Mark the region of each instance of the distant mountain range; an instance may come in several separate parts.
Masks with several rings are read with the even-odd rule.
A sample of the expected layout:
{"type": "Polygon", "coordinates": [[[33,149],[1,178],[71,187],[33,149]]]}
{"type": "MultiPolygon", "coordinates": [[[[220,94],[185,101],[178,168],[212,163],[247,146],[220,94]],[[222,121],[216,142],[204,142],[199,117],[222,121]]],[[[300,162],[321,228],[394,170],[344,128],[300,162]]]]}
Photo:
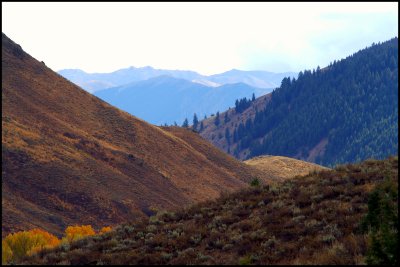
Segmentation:
{"type": "Polygon", "coordinates": [[[165,75],[137,82],[132,83],[118,87],[101,90],[93,94],[111,104],[133,115],[153,124],[160,125],[166,123],[171,126],[175,122],[180,125],[187,117],[191,124],[195,112],[199,120],[204,118],[205,115],[209,116],[214,113],[233,107],[236,99],[244,97],[251,98],[253,93],[256,97],[270,92],[270,89],[255,88],[243,83],[227,84],[216,87],[212,87],[165,75]]]}
{"type": "Polygon", "coordinates": [[[66,69],[58,71],[59,74],[88,91],[92,93],[103,89],[120,86],[130,83],[145,80],[159,76],[165,75],[179,79],[183,79],[208,86],[215,87],[227,84],[240,83],[244,83],[254,87],[263,88],[274,88],[279,86],[283,78],[288,77],[296,77],[297,73],[292,72],[276,73],[265,71],[244,71],[234,69],[223,73],[208,76],[192,71],[155,69],[149,66],[139,68],[131,67],[119,70],[109,73],[87,73],[79,69],[66,69]]]}

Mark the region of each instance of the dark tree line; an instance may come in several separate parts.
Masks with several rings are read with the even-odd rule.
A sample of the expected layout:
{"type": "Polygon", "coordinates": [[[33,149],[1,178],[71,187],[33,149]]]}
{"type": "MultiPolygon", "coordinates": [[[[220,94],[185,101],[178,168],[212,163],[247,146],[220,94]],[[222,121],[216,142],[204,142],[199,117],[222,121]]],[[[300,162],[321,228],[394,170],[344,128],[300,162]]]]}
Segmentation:
{"type": "Polygon", "coordinates": [[[248,108],[255,99],[255,96],[253,92],[252,99],[250,100],[245,97],[241,99],[237,99],[235,102],[235,111],[238,113],[242,112],[248,108]]]}

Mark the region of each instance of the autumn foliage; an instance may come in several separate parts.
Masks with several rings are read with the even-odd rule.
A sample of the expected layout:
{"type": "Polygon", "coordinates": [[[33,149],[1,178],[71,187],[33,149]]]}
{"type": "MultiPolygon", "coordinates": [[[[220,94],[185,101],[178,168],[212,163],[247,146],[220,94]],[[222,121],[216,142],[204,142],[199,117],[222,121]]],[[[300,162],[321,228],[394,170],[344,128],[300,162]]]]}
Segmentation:
{"type": "Polygon", "coordinates": [[[66,236],[65,239],[69,242],[71,242],[82,238],[86,236],[88,236],[95,235],[95,231],[93,229],[91,225],[84,225],[80,226],[68,226],[65,231],[66,236]]]}
{"type": "Polygon", "coordinates": [[[50,248],[59,245],[60,241],[57,237],[47,232],[40,229],[32,229],[34,230],[18,232],[13,234],[9,234],[2,242],[2,263],[4,264],[10,261],[14,261],[18,260],[27,255],[30,255],[44,248],[50,248]]]}
{"type": "MultiPolygon", "coordinates": [[[[68,226],[65,231],[65,236],[60,240],[55,236],[41,229],[33,229],[29,231],[22,231],[7,235],[5,239],[2,240],[2,264],[5,264],[18,261],[28,255],[38,252],[43,249],[56,247],[62,243],[70,243],[87,236],[95,235],[96,233],[91,225],[84,225],[80,226],[68,226]]],[[[104,227],[96,234],[102,234],[111,231],[111,227],[104,227]]]]}
{"type": "Polygon", "coordinates": [[[101,234],[111,231],[111,227],[107,226],[109,227],[104,227],[100,230],[100,234],[101,234]]]}

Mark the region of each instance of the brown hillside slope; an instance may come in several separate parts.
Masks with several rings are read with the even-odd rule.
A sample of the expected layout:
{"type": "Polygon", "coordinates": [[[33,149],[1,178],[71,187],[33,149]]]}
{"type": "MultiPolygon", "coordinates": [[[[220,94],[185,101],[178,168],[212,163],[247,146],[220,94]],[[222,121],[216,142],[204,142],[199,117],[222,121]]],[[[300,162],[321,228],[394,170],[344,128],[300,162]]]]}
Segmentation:
{"type": "MultiPolygon", "coordinates": [[[[24,264],[69,264],[73,265],[88,264],[120,265],[125,264],[156,264],[189,265],[193,264],[264,265],[274,264],[307,265],[346,265],[365,264],[365,257],[369,241],[367,235],[359,231],[360,222],[367,212],[369,195],[377,186],[387,184],[393,193],[398,191],[398,157],[393,157],[382,161],[368,160],[360,164],[344,165],[332,170],[313,173],[306,176],[287,180],[275,185],[245,190],[221,197],[215,201],[204,202],[175,212],[161,212],[147,220],[129,223],[116,227],[109,233],[80,240],[68,246],[62,246],[42,252],[25,259],[24,264]]],[[[399,201],[394,201],[391,210],[396,212],[399,201]]],[[[398,194],[392,194],[391,199],[396,200],[398,194]]]]}
{"type": "Polygon", "coordinates": [[[296,176],[300,176],[305,175],[311,172],[319,171],[324,170],[329,170],[329,168],[324,167],[320,165],[299,160],[287,157],[279,156],[258,156],[260,157],[255,157],[245,161],[243,161],[247,164],[267,173],[274,178],[278,180],[281,179],[285,180],[296,176]]]}
{"type": "Polygon", "coordinates": [[[251,178],[262,174],[226,155],[186,129],[195,145],[185,142],[185,131],[171,129],[167,131],[149,124],[115,108],[77,87],[24,52],[22,48],[3,34],[2,39],[2,216],[2,235],[15,231],[39,227],[59,235],[68,224],[90,224],[97,228],[106,225],[111,225],[149,214],[152,207],[163,208],[173,208],[219,196],[220,192],[229,192],[244,187],[251,178]],[[198,151],[196,146],[202,146],[198,151]]]}

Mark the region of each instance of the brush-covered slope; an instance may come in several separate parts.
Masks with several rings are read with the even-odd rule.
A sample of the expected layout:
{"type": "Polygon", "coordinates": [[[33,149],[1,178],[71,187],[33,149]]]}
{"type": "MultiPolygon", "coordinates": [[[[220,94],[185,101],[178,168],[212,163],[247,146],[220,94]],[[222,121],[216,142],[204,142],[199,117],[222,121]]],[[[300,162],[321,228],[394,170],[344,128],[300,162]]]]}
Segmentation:
{"type": "Polygon", "coordinates": [[[109,105],[63,78],[24,52],[22,48],[3,34],[2,39],[2,234],[38,227],[59,235],[67,225],[80,224],[90,224],[96,227],[128,221],[151,213],[151,207],[172,208],[216,197],[222,192],[228,192],[244,187],[255,176],[267,182],[269,176],[246,165],[223,153],[189,130],[162,130],[109,105]]]}
{"type": "Polygon", "coordinates": [[[325,68],[301,72],[297,79],[283,79],[281,86],[272,92],[269,101],[264,101],[264,106],[260,109],[251,104],[246,110],[235,112],[243,115],[240,123],[230,126],[233,123],[221,121],[218,127],[205,128],[201,135],[226,151],[241,159],[267,154],[292,157],[330,166],[340,163],[361,161],[367,158],[376,158],[380,159],[398,153],[398,39],[394,38],[379,44],[375,44],[344,59],[337,61],[325,68]],[[230,131],[229,138],[226,138],[224,132],[228,126],[230,131]],[[247,116],[248,110],[255,112],[254,116],[247,116]]]}
{"type": "Polygon", "coordinates": [[[291,158],[280,156],[258,156],[245,161],[244,162],[250,166],[252,166],[268,174],[278,180],[281,179],[288,179],[292,178],[296,176],[302,176],[307,174],[311,172],[317,172],[323,170],[328,170],[328,168],[312,163],[291,158]]]}
{"type": "MultiPolygon", "coordinates": [[[[361,223],[369,208],[374,206],[372,202],[368,203],[369,196],[376,186],[384,184],[394,201],[387,210],[397,212],[398,157],[380,161],[369,160],[360,164],[340,166],[334,170],[324,171],[285,181],[284,183],[239,192],[174,212],[161,212],[149,219],[121,225],[109,233],[80,240],[75,243],[48,251],[44,251],[25,260],[26,264],[184,264],[348,264],[365,264],[365,257],[369,243],[367,235],[362,232],[361,223]]],[[[369,210],[371,219],[377,219],[380,213],[375,210],[369,210]]]]}

